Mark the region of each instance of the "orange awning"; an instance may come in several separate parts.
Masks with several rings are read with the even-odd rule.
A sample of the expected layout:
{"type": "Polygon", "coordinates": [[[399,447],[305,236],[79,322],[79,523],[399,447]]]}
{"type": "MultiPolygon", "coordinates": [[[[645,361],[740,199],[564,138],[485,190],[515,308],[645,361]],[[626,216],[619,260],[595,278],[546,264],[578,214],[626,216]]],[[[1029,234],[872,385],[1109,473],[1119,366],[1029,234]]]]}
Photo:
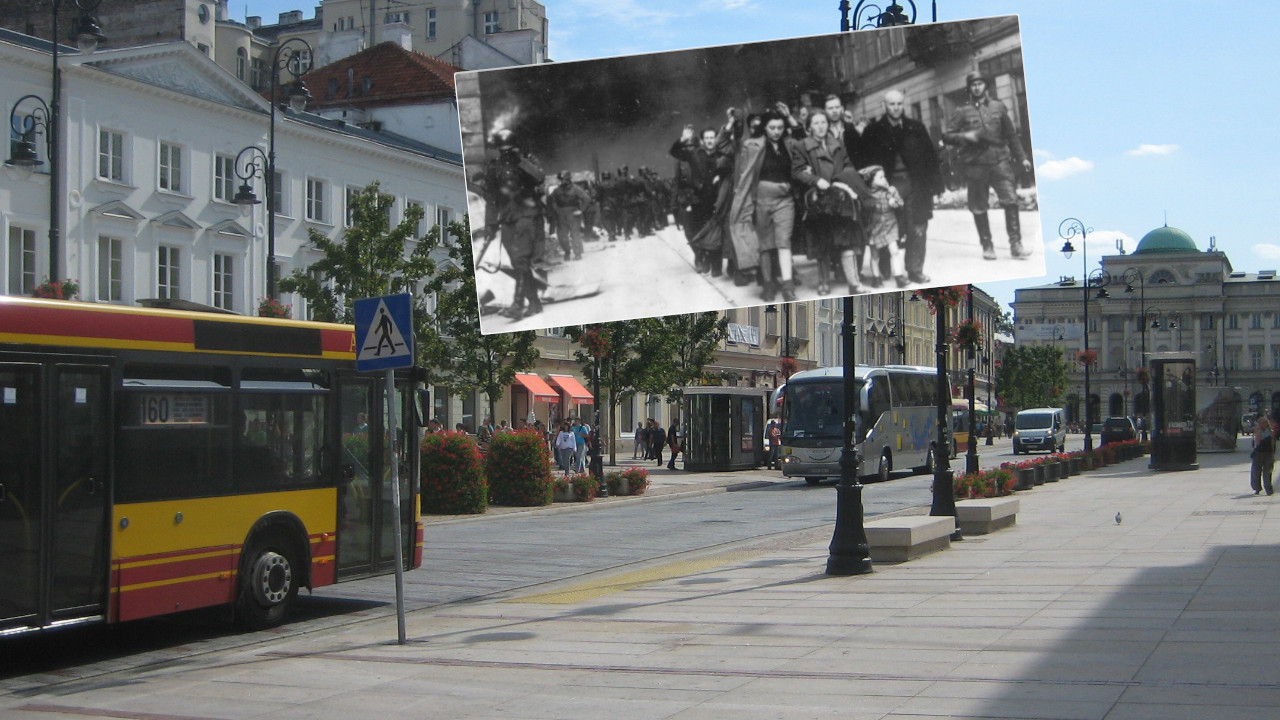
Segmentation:
{"type": "Polygon", "coordinates": [[[557,402],[559,398],[558,394],[544,381],[539,376],[531,374],[516,374],[515,378],[518,383],[528,390],[534,401],[557,402]]]}
{"type": "Polygon", "coordinates": [[[569,395],[573,404],[594,404],[594,396],[588,391],[573,376],[557,375],[550,375],[549,380],[569,395]]]}

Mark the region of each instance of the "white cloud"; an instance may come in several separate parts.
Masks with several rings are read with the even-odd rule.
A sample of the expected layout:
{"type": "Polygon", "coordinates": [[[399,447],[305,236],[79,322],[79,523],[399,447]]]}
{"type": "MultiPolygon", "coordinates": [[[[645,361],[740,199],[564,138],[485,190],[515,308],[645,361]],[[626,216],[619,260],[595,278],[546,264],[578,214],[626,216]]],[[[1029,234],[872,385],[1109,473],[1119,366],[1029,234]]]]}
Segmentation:
{"type": "Polygon", "coordinates": [[[1033,156],[1045,159],[1046,160],[1052,160],[1056,157],[1055,154],[1047,150],[1033,148],[1033,156]]]}
{"type": "Polygon", "coordinates": [[[1280,260],[1280,245],[1265,243],[1259,243],[1252,246],[1252,250],[1260,257],[1267,259],[1280,260]]]}
{"type": "Polygon", "coordinates": [[[1054,160],[1041,164],[1037,169],[1037,175],[1043,179],[1054,180],[1061,179],[1072,175],[1092,170],[1094,163],[1074,156],[1063,160],[1054,160]]]}
{"type": "Polygon", "coordinates": [[[1135,156],[1164,155],[1171,154],[1179,149],[1179,146],[1175,144],[1140,144],[1137,148],[1126,151],[1126,155],[1135,156]]]}

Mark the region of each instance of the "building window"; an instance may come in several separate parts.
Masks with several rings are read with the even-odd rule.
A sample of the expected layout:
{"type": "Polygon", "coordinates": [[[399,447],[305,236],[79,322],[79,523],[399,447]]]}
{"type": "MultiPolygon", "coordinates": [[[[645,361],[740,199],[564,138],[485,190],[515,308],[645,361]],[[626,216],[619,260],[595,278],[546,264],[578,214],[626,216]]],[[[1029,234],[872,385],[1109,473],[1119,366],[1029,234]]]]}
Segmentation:
{"type": "Polygon", "coordinates": [[[1210,330],[1215,328],[1215,316],[1211,314],[1206,314],[1202,316],[1202,329],[1210,330]]]}
{"type": "Polygon", "coordinates": [[[436,39],[436,34],[437,30],[436,23],[436,9],[432,8],[426,8],[426,39],[429,41],[436,39]]]}
{"type": "Polygon", "coordinates": [[[1280,345],[1272,346],[1272,370],[1280,370],[1280,345]]]}
{"type": "Polygon", "coordinates": [[[232,202],[236,194],[235,175],[235,158],[224,155],[215,155],[214,172],[214,195],[216,199],[225,202],[232,202]]]}
{"type": "Polygon", "coordinates": [[[1235,313],[1231,313],[1227,315],[1227,329],[1238,329],[1238,317],[1235,313]]]}
{"type": "Polygon", "coordinates": [[[14,295],[31,295],[36,285],[36,267],[37,255],[35,230],[14,226],[9,227],[8,279],[8,293],[14,295]]]}
{"type": "MultiPolygon", "coordinates": [[[[425,206],[421,201],[405,199],[405,217],[407,217],[410,208],[420,208],[425,214],[425,206]]],[[[420,217],[413,230],[413,234],[415,241],[423,236],[423,219],[420,217]]]]}
{"type": "Polygon", "coordinates": [[[239,80],[245,81],[246,77],[248,61],[247,52],[245,48],[238,48],[236,51],[236,75],[239,80]]]}
{"type": "Polygon", "coordinates": [[[1255,346],[1250,349],[1251,370],[1263,370],[1263,348],[1260,346],[1255,346]]]}
{"type": "Polygon", "coordinates": [[[1238,370],[1240,365],[1241,351],[1239,347],[1234,347],[1232,348],[1228,348],[1226,354],[1226,364],[1228,369],[1233,370],[1238,370]]]}
{"type": "Polygon", "coordinates": [[[345,199],[344,206],[345,210],[344,217],[344,227],[353,227],[355,215],[355,201],[360,191],[359,188],[348,186],[345,189],[345,199]]]}
{"type": "Polygon", "coordinates": [[[306,182],[306,196],[305,219],[310,221],[323,223],[327,221],[327,210],[325,202],[326,185],[325,181],[309,177],[306,182]]]}
{"type": "Polygon", "coordinates": [[[273,173],[273,180],[271,188],[271,192],[274,211],[277,215],[286,216],[290,216],[286,201],[288,197],[286,190],[286,183],[282,172],[278,170],[273,173]]]}
{"type": "Polygon", "coordinates": [[[214,252],[213,259],[213,305],[224,310],[233,310],[233,255],[214,252]]]}
{"type": "Polygon", "coordinates": [[[545,332],[545,336],[550,337],[565,337],[565,328],[562,326],[555,327],[547,328],[545,332]]]}
{"type": "Polygon", "coordinates": [[[397,12],[388,12],[385,16],[385,24],[403,23],[408,24],[409,22],[409,11],[399,11],[397,12]]]}
{"type": "Polygon", "coordinates": [[[251,77],[251,86],[255,89],[263,89],[267,82],[269,75],[267,71],[266,62],[259,58],[253,58],[250,63],[251,77]]]}
{"type": "Polygon", "coordinates": [[[161,142],[159,146],[159,188],[165,190],[176,193],[183,192],[184,188],[183,180],[182,147],[171,143],[161,142]]]}
{"type": "Polygon", "coordinates": [[[98,300],[108,302],[121,302],[122,296],[123,244],[120,239],[100,236],[98,252],[98,272],[97,293],[98,300]]]}
{"type": "Polygon", "coordinates": [[[436,212],[436,224],[440,226],[440,240],[443,245],[448,246],[453,244],[454,239],[452,235],[449,231],[449,226],[453,219],[453,213],[451,209],[442,206],[438,206],[436,212]]]}
{"type": "Polygon", "coordinates": [[[500,28],[498,18],[499,15],[497,11],[491,11],[483,13],[484,31],[485,34],[491,34],[499,32],[500,28]]]}
{"type": "Polygon", "coordinates": [[[199,51],[207,56],[210,54],[210,49],[208,45],[203,43],[197,43],[197,47],[199,51]]]}
{"type": "Polygon", "coordinates": [[[158,249],[157,262],[157,273],[158,297],[162,299],[177,299],[180,293],[179,282],[179,263],[180,249],[173,247],[161,245],[158,249]]]}
{"type": "Polygon", "coordinates": [[[1252,312],[1250,320],[1250,329],[1262,329],[1262,317],[1260,312],[1252,312]]]}
{"type": "Polygon", "coordinates": [[[98,178],[124,183],[123,166],[124,135],[120,133],[100,128],[99,135],[98,160],[98,178]]]}

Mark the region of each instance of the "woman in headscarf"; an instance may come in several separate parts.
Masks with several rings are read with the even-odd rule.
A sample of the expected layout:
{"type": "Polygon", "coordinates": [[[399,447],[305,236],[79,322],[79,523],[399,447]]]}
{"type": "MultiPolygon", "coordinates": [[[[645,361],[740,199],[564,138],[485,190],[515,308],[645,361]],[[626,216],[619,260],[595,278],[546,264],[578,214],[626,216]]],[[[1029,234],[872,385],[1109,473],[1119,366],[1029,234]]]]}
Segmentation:
{"type": "Polygon", "coordinates": [[[804,221],[809,232],[810,252],[817,263],[819,272],[818,295],[823,296],[830,294],[830,265],[837,257],[848,283],[848,295],[862,292],[858,274],[857,251],[863,247],[863,233],[860,227],[856,197],[869,198],[873,195],[848,157],[845,144],[830,133],[829,121],[824,113],[813,113],[808,120],[808,135],[794,144],[792,150],[793,168],[791,177],[805,189],[804,221]]]}

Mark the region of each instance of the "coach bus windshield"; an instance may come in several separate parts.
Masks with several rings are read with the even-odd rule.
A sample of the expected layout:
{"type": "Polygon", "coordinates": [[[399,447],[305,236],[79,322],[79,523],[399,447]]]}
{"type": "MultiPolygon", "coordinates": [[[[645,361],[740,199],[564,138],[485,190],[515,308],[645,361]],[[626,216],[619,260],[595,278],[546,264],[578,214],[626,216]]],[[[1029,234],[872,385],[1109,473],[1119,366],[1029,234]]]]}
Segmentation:
{"type": "MultiPolygon", "coordinates": [[[[819,441],[834,441],[838,443],[843,441],[843,380],[800,383],[792,382],[787,385],[784,406],[784,423],[783,428],[784,442],[791,444],[798,440],[803,445],[819,441]]],[[[858,379],[856,385],[860,393],[864,381],[858,379]]]]}

